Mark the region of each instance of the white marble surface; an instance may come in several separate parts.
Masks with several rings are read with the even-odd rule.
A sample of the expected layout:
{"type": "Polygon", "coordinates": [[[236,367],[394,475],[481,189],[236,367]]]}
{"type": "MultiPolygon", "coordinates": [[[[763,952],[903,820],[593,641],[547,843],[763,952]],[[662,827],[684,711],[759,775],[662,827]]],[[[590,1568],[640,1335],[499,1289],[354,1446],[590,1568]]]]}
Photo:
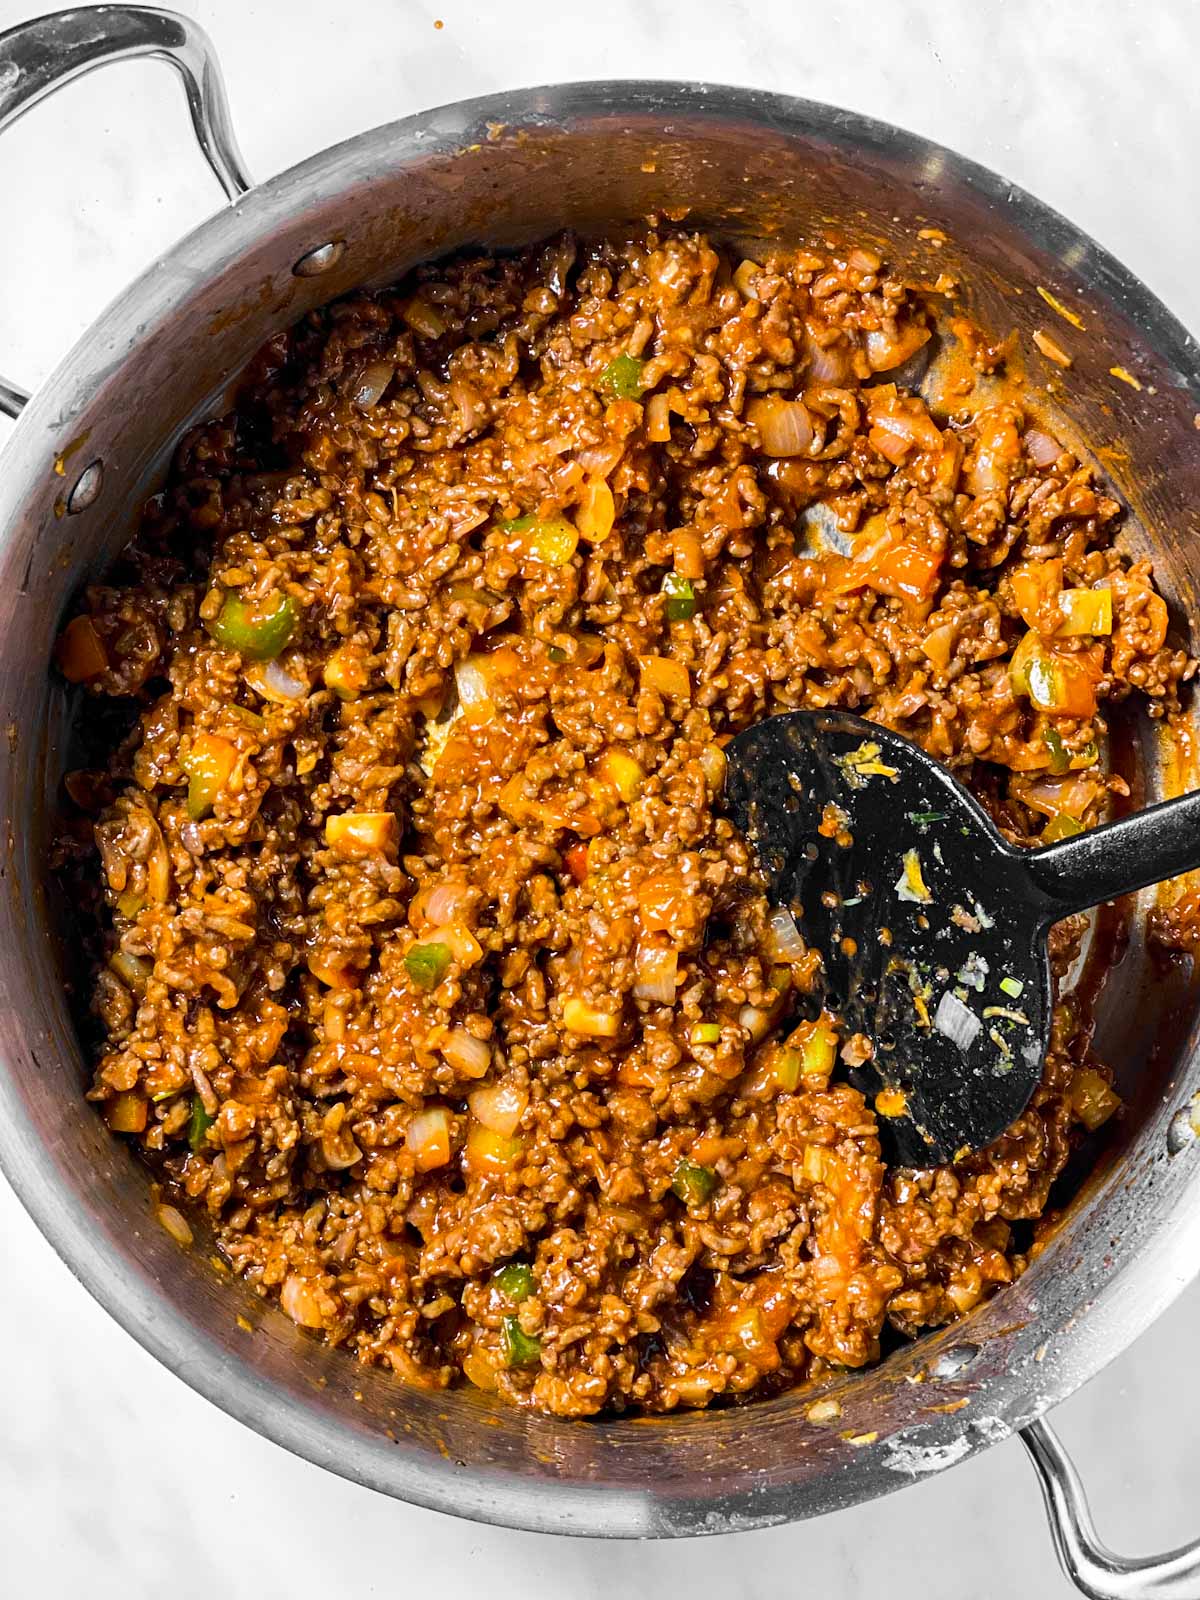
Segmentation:
{"type": "MultiPolygon", "coordinates": [[[[145,1600],[165,1594],[243,1600],[302,1594],[387,1596],[434,1578],[449,1600],[482,1590],[497,1600],[581,1600],[629,1591],[769,1600],[807,1592],[842,1600],[1068,1595],[1052,1559],[1033,1479],[1016,1442],[881,1503],[806,1526],[669,1546],[594,1545],[473,1527],[386,1501],[296,1461],[229,1420],[155,1365],[95,1307],[51,1253],[0,1180],[0,1595],[145,1600]]],[[[828,0],[635,0],[463,3],[459,0],[203,0],[181,6],[208,26],[221,52],[242,144],[253,172],[264,177],[334,140],[417,107],[527,82],[603,76],[672,76],[746,82],[840,103],[910,127],[995,167],[1056,205],[1117,252],[1194,328],[1200,328],[1200,209],[1195,178],[1194,64],[1200,53],[1200,5],[1120,0],[893,1],[887,6],[828,0]]],[[[138,268],[216,203],[210,180],[191,145],[177,84],[158,66],[135,63],[95,77],[31,115],[0,142],[0,370],[31,387],[138,268]]],[[[1200,1288],[1193,1289],[1145,1338],[1055,1417],[1084,1470],[1103,1530],[1121,1546],[1145,1551],[1200,1532],[1200,1395],[1193,1375],[1200,1288]]],[[[0,28],[34,14],[30,0],[0,0],[0,28]]]]}

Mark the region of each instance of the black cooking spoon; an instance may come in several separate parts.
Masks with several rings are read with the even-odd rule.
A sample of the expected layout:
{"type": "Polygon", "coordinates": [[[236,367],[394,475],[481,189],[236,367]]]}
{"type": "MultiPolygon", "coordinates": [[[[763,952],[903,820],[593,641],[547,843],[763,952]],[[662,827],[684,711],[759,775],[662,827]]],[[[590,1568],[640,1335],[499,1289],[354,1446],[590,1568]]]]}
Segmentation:
{"type": "Polygon", "coordinates": [[[907,738],[841,712],[792,712],[770,718],[735,737],[727,748],[726,798],[731,814],[755,850],[774,905],[790,910],[805,940],[824,956],[819,984],[850,1035],[869,1041],[871,1058],[856,1064],[852,1046],[847,1075],[876,1109],[886,1157],[896,1165],[925,1167],[988,1145],[1022,1112],[1041,1077],[1052,1014],[1047,931],[1060,918],[1200,866],[1200,790],[1035,851],[1007,844],[981,806],[947,771],[907,738]]]}

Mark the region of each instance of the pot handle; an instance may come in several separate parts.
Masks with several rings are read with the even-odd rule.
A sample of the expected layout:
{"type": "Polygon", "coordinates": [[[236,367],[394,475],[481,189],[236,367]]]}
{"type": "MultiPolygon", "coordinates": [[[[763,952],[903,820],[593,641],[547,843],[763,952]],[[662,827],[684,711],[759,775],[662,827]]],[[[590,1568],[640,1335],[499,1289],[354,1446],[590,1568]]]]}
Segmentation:
{"type": "Polygon", "coordinates": [[[1200,1594],[1200,1541],[1159,1556],[1127,1558],[1116,1555],[1099,1540],[1077,1471],[1055,1433],[1041,1420],[1022,1428],[1021,1435],[1039,1477],[1056,1551],[1065,1573],[1082,1593],[1094,1600],[1196,1600],[1200,1594]]]}
{"type": "MultiPolygon", "coordinates": [[[[141,6],[99,5],[59,11],[15,26],[0,35],[0,133],[32,107],[68,83],[107,63],[151,56],[170,61],[183,79],[194,130],[202,151],[226,196],[232,201],[252,187],[234,135],[222,77],[209,36],[196,22],[177,13],[141,6]]],[[[16,418],[29,397],[25,391],[0,377],[0,413],[16,418]]]]}

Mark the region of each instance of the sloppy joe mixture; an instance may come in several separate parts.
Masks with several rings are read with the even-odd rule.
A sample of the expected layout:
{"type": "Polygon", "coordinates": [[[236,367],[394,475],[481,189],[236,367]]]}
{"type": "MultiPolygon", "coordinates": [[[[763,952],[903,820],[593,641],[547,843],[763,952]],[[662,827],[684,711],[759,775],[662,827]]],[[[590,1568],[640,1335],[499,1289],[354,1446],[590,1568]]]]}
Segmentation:
{"type": "MultiPolygon", "coordinates": [[[[1060,998],[1043,1083],[1023,1116],[988,1150],[926,1172],[885,1168],[873,1112],[842,1075],[851,1040],[813,994],[822,953],[769,911],[747,845],[722,813],[723,746],[738,729],[786,708],[846,707],[916,739],[976,790],[1008,838],[1032,845],[1089,827],[1124,786],[1104,762],[1107,708],[1133,694],[1168,715],[1193,664],[1167,641],[1167,611],[1148,570],[1113,547],[1121,508],[1084,466],[990,381],[1007,354],[961,320],[934,334],[932,304],[867,248],[783,250],[745,261],[701,234],[656,228],[590,244],[566,237],[512,256],[474,255],[318,311],[262,348],[230,412],[191,431],[120,564],[63,631],[58,666],[89,693],[90,764],[67,779],[72,807],[58,847],[92,960],[89,1029],[99,1110],[155,1166],[165,1224],[185,1242],[205,1216],[224,1263],[306,1329],[422,1386],[458,1382],[558,1415],[677,1408],[766,1393],[878,1359],[883,1341],[956,1318],[1021,1272],[1068,1152],[1118,1108],[1081,1000],[1060,998]],[[957,381],[918,393],[926,364],[950,343],[961,357],[957,381]]],[[[1061,978],[1079,945],[1078,919],[1056,928],[1051,955],[1061,978]]]]}

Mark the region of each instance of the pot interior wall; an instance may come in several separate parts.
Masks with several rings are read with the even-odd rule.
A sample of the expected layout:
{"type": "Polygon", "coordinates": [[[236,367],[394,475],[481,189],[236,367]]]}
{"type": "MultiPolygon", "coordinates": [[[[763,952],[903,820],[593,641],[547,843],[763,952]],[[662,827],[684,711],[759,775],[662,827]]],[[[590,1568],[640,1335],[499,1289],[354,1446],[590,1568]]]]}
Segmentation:
{"type": "MultiPolygon", "coordinates": [[[[12,753],[0,773],[0,803],[9,828],[0,921],[1,1152],[30,1209],[90,1288],[167,1363],[251,1424],[326,1465],[413,1500],[532,1527],[629,1534],[715,1531],[822,1512],[887,1490],[964,1456],[1047,1407],[1118,1349],[1180,1286],[1181,1202],[1192,1153],[1168,1159],[1167,1124],[1195,1089],[1193,997],[1178,975],[1155,975],[1137,939],[1111,985],[1097,1052],[1116,1063],[1133,1108],[1074,1201],[1068,1222],[1022,1280],[962,1323],[822,1391],[842,1409],[822,1426],[807,1420],[812,1392],[736,1409],[643,1422],[567,1423],[500,1408],[472,1390],[426,1394],[323,1348],[209,1266],[204,1248],[182,1254],[151,1218],[146,1175],[80,1097],[86,1076],[63,994],[60,940],[44,889],[45,826],[62,773],[70,709],[47,669],[56,628],[71,598],[122,546],[179,433],[212,406],[263,338],[310,307],[360,284],[383,284],[416,262],[476,242],[515,245],[567,226],[591,233],[659,211],[738,239],[844,236],[872,242],[931,284],[943,273],[962,279],[973,316],[995,332],[1021,331],[1031,393],[1069,437],[1087,440],[1131,510],[1124,538],[1152,553],[1182,637],[1188,636],[1199,562],[1200,437],[1193,426],[1195,351],[1163,310],[1065,223],[945,153],[840,113],[754,94],[625,85],[541,91],[448,109],[355,140],[262,187],[187,239],[116,305],[34,401],[10,447],[0,497],[0,695],[12,753]],[[82,466],[103,462],[103,489],[91,508],[69,515],[64,498],[82,466]],[[323,277],[295,276],[293,263],[332,239],[345,248],[323,277]],[[1069,374],[1031,354],[1033,329],[1044,328],[1074,357],[1069,374]],[[1036,291],[1040,284],[1079,313],[1083,331],[1062,322],[1036,291]],[[1139,389],[1111,376],[1117,366],[1137,377],[1139,389]]],[[[1147,798],[1172,787],[1154,737],[1141,730],[1147,798]]]]}

